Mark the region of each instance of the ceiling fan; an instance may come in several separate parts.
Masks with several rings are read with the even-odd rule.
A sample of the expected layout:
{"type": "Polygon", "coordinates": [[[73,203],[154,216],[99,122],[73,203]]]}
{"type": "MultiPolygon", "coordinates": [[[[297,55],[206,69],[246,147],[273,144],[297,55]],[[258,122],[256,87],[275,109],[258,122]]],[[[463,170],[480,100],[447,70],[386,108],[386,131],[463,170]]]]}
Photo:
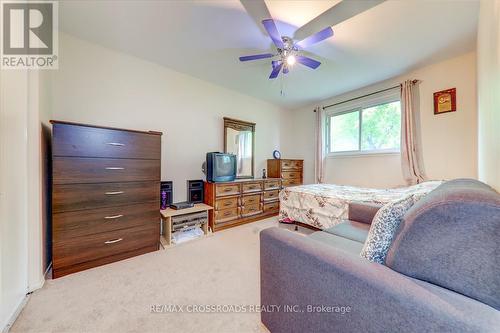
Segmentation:
{"type": "Polygon", "coordinates": [[[241,62],[263,59],[274,58],[271,62],[272,69],[269,79],[275,79],[281,73],[288,74],[291,68],[295,63],[299,63],[312,69],[316,69],[320,66],[320,62],[302,54],[304,49],[333,36],[333,30],[331,27],[376,5],[386,0],[367,0],[363,1],[349,0],[345,0],[338,3],[320,15],[297,30],[294,37],[301,41],[295,42],[293,38],[286,36],[281,36],[274,21],[271,17],[264,0],[257,1],[253,0],[240,0],[248,13],[255,18],[262,17],[268,17],[262,20],[258,19],[262,24],[277,49],[276,53],[265,53],[238,57],[241,62]],[[327,26],[321,30],[317,29],[320,25],[327,26]]]}
{"type": "Polygon", "coordinates": [[[273,19],[264,19],[262,23],[272,40],[277,49],[277,53],[275,54],[267,53],[240,57],[239,61],[248,61],[267,58],[271,58],[277,56],[277,60],[272,60],[272,72],[268,79],[275,79],[283,68],[283,74],[287,74],[291,66],[292,66],[297,62],[310,68],[315,69],[319,67],[321,63],[313,59],[303,55],[300,55],[300,51],[308,47],[334,35],[331,27],[327,27],[319,32],[296,43],[294,43],[293,39],[287,36],[281,36],[277,29],[273,19]]]}

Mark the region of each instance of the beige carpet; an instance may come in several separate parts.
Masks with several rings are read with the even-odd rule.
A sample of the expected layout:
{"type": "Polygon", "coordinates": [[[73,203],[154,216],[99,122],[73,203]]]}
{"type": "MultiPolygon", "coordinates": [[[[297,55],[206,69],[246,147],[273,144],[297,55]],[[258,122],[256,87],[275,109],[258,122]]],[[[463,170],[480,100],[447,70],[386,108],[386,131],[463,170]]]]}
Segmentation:
{"type": "Polygon", "coordinates": [[[268,332],[261,323],[259,313],[151,313],[151,306],[168,304],[179,305],[199,304],[204,305],[216,304],[223,305],[257,305],[260,301],[259,262],[259,230],[278,224],[275,217],[229,229],[207,237],[164,250],[74,274],[55,280],[48,280],[42,289],[35,292],[13,326],[11,332],[225,332],[268,332]]]}

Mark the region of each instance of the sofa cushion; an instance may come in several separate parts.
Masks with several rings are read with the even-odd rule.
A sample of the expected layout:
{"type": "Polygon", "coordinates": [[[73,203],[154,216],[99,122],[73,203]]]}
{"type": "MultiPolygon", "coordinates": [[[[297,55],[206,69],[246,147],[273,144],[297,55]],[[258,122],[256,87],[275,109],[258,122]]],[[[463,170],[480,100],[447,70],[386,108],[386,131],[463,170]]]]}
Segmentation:
{"type": "Polygon", "coordinates": [[[387,266],[403,274],[447,288],[492,306],[496,309],[500,309],[500,275],[498,271],[500,260],[500,195],[490,187],[478,181],[470,179],[459,179],[444,183],[416,203],[405,215],[389,250],[386,260],[387,266]]]}
{"type": "Polygon", "coordinates": [[[349,239],[357,242],[364,243],[368,235],[370,228],[370,224],[362,223],[354,221],[346,220],[338,224],[323,231],[331,234],[349,239]]]}
{"type": "Polygon", "coordinates": [[[414,204],[419,199],[424,195],[409,195],[402,198],[389,202],[378,211],[373,220],[367,238],[360,255],[370,261],[384,264],[387,252],[404,215],[414,204]]]}
{"type": "Polygon", "coordinates": [[[342,237],[338,236],[322,231],[311,233],[308,237],[312,239],[333,247],[342,251],[346,253],[351,254],[355,256],[359,256],[359,253],[363,247],[363,243],[358,242],[342,237]]]}
{"type": "Polygon", "coordinates": [[[353,201],[348,204],[348,219],[352,221],[360,222],[368,224],[371,224],[373,219],[377,212],[382,206],[382,204],[373,203],[369,202],[365,202],[353,201]]]}

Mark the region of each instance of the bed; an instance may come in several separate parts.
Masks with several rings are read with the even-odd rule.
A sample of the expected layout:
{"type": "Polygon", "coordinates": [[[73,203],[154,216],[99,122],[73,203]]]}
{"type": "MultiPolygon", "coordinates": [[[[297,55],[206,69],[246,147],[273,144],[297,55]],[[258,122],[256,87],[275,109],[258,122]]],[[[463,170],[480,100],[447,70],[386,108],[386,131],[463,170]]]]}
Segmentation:
{"type": "Polygon", "coordinates": [[[407,187],[403,187],[391,189],[378,189],[329,184],[320,184],[304,185],[286,188],[280,192],[280,212],[279,216],[280,220],[289,220],[311,226],[315,228],[324,229],[334,226],[347,218],[348,203],[354,201],[358,201],[378,204],[382,205],[391,201],[413,193],[418,194],[426,194],[431,191],[442,183],[442,181],[428,181],[423,183],[407,187]]]}

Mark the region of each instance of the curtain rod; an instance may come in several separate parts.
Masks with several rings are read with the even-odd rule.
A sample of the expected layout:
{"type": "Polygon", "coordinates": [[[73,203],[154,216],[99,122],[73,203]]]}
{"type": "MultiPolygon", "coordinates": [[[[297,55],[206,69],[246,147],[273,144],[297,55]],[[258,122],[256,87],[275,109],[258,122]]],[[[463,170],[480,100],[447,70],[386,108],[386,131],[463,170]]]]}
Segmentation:
{"type": "MultiPolygon", "coordinates": [[[[353,98],[340,102],[324,106],[325,107],[322,107],[323,110],[331,107],[346,103],[352,101],[356,100],[373,95],[383,92],[391,90],[402,86],[399,84],[394,86],[380,90],[370,93],[357,97],[353,98]]],[[[412,80],[413,85],[414,84],[419,82],[421,80],[412,80]]],[[[312,110],[315,112],[316,112],[316,110],[312,110]]]]}

